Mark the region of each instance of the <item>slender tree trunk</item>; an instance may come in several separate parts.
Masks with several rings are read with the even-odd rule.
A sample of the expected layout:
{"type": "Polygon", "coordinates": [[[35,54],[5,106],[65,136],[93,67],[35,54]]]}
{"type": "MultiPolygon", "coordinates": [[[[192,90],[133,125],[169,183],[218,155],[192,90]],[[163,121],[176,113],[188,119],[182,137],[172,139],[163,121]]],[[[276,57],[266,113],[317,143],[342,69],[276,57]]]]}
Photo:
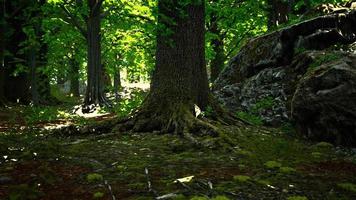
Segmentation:
{"type": "Polygon", "coordinates": [[[215,37],[211,42],[212,47],[215,54],[214,58],[211,60],[210,67],[210,82],[214,82],[215,81],[222,70],[224,66],[225,59],[224,50],[224,45],[223,38],[221,35],[221,31],[218,26],[217,21],[216,13],[213,13],[211,17],[211,26],[209,27],[209,31],[215,35],[215,37]]]}
{"type": "Polygon", "coordinates": [[[115,100],[117,103],[120,99],[120,96],[119,91],[120,91],[122,87],[121,82],[121,76],[120,69],[118,66],[114,76],[114,86],[115,100]]]}
{"type": "MultiPolygon", "coordinates": [[[[88,0],[89,12],[89,16],[87,22],[87,35],[88,57],[88,65],[87,74],[88,78],[87,83],[87,88],[84,103],[84,108],[92,104],[99,105],[105,105],[106,101],[103,84],[102,75],[103,71],[101,61],[101,30],[100,32],[101,24],[101,10],[102,0],[88,0]]],[[[86,109],[83,109],[84,112],[90,112],[86,109]]]]}
{"type": "Polygon", "coordinates": [[[73,54],[71,59],[70,57],[70,73],[69,78],[70,76],[70,92],[74,97],[78,97],[80,96],[79,87],[80,83],[79,82],[79,72],[80,68],[79,64],[73,56],[73,54]]]}

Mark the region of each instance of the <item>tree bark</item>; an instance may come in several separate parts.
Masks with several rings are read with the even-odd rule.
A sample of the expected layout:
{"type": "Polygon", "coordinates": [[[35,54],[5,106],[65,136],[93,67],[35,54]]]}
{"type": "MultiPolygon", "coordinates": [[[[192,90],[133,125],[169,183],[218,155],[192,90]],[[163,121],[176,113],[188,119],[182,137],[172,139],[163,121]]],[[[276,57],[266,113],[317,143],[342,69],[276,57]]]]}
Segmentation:
{"type": "Polygon", "coordinates": [[[86,93],[83,108],[83,112],[89,112],[88,106],[93,104],[96,105],[106,105],[106,96],[105,98],[102,76],[103,70],[101,60],[101,30],[100,32],[101,24],[101,6],[103,2],[102,0],[88,0],[89,12],[87,23],[87,35],[88,57],[87,76],[88,76],[86,93]]]}
{"type": "Polygon", "coordinates": [[[120,99],[120,96],[119,91],[120,91],[122,87],[121,82],[121,76],[120,69],[118,66],[114,76],[114,86],[115,100],[117,103],[120,99]]]}
{"type": "Polygon", "coordinates": [[[156,67],[153,74],[150,93],[139,110],[135,113],[134,117],[121,121],[118,125],[118,130],[131,130],[139,132],[149,132],[156,131],[164,133],[173,133],[186,136],[191,139],[190,133],[199,134],[217,135],[219,132],[216,127],[200,119],[196,118],[195,114],[195,105],[199,106],[203,111],[209,103],[209,92],[207,75],[205,63],[205,55],[204,47],[205,43],[204,36],[205,15],[204,0],[199,3],[191,3],[187,5],[180,4],[178,0],[160,0],[158,3],[158,24],[163,30],[159,29],[157,35],[156,63],[156,67]],[[171,34],[166,35],[169,28],[171,34]]]}

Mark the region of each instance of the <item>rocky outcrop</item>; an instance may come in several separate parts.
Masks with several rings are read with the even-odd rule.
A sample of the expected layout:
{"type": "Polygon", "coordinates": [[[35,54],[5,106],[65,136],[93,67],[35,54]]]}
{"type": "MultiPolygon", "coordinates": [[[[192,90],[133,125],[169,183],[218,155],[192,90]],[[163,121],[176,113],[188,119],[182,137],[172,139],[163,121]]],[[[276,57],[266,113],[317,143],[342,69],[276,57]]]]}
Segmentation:
{"type": "MultiPolygon", "coordinates": [[[[349,83],[348,87],[356,87],[352,85],[350,77],[346,77],[347,71],[337,71],[343,61],[344,67],[350,70],[356,65],[351,61],[355,55],[356,37],[356,11],[348,8],[326,15],[314,18],[269,34],[250,40],[231,61],[215,82],[213,87],[214,93],[222,104],[226,106],[231,112],[243,112],[258,116],[265,125],[277,126],[295,119],[299,132],[313,139],[333,141],[340,143],[345,143],[347,135],[340,127],[356,129],[351,122],[354,118],[349,117],[355,115],[355,111],[346,106],[352,106],[351,101],[355,101],[354,93],[343,96],[345,105],[337,102],[341,99],[335,98],[335,107],[333,117],[329,108],[332,95],[342,96],[341,93],[311,93],[314,84],[319,80],[323,83],[336,81],[335,85],[348,85],[342,81],[349,83]],[[319,110],[328,115],[328,119],[322,118],[322,114],[309,116],[304,118],[303,114],[305,105],[309,105],[307,112],[315,111],[319,110]],[[337,80],[331,80],[332,76],[327,74],[335,71],[340,72],[338,76],[344,77],[337,80]],[[325,69],[325,77],[321,78],[316,75],[320,68],[325,69]],[[334,126],[330,125],[332,118],[339,122],[334,126]],[[353,114],[340,113],[344,108],[353,114]],[[331,131],[339,137],[331,137],[331,131]],[[318,102],[313,108],[312,102],[318,102]],[[322,132],[326,133],[324,138],[322,132]],[[305,120],[309,122],[307,126],[305,120]],[[341,131],[332,131],[337,129],[341,131]]],[[[356,138],[355,132],[349,131],[351,135],[356,138]]]]}
{"type": "Polygon", "coordinates": [[[299,132],[313,139],[349,145],[356,144],[356,54],[344,54],[338,59],[323,64],[317,68],[312,70],[303,77],[299,82],[291,103],[292,115],[297,122],[299,132]]]}

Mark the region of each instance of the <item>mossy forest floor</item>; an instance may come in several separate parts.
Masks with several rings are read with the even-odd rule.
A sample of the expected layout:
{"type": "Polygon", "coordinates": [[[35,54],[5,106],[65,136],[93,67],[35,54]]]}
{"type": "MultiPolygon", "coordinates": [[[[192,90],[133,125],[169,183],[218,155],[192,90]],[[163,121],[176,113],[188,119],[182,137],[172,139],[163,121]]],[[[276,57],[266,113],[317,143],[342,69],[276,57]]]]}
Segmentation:
{"type": "MultiPolygon", "coordinates": [[[[247,126],[243,127],[222,127],[230,138],[230,145],[223,143],[215,148],[200,148],[177,136],[148,133],[135,134],[123,133],[112,135],[56,135],[48,133],[35,123],[21,127],[22,119],[2,117],[3,128],[0,137],[0,199],[20,200],[27,199],[69,200],[80,199],[156,199],[167,199],[162,195],[175,196],[169,199],[235,199],[240,200],[278,199],[299,200],[356,199],[356,150],[331,146],[327,143],[310,143],[297,138],[291,129],[286,130],[247,126]],[[186,180],[175,181],[181,178],[186,180]]],[[[53,124],[61,122],[58,118],[53,124]]],[[[78,124],[81,120],[73,121],[78,124]]]]}

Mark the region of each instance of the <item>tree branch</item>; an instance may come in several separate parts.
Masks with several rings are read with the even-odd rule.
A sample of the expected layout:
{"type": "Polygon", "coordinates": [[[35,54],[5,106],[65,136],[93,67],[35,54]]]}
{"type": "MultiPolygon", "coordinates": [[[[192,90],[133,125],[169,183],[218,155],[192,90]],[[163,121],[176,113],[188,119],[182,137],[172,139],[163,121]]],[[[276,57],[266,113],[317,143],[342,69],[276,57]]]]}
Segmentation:
{"type": "Polygon", "coordinates": [[[68,17],[69,21],[65,20],[66,21],[68,22],[77,28],[83,36],[85,38],[87,38],[87,32],[80,24],[76,19],[75,16],[72,15],[67,9],[64,5],[60,5],[60,7],[68,17]]]}

